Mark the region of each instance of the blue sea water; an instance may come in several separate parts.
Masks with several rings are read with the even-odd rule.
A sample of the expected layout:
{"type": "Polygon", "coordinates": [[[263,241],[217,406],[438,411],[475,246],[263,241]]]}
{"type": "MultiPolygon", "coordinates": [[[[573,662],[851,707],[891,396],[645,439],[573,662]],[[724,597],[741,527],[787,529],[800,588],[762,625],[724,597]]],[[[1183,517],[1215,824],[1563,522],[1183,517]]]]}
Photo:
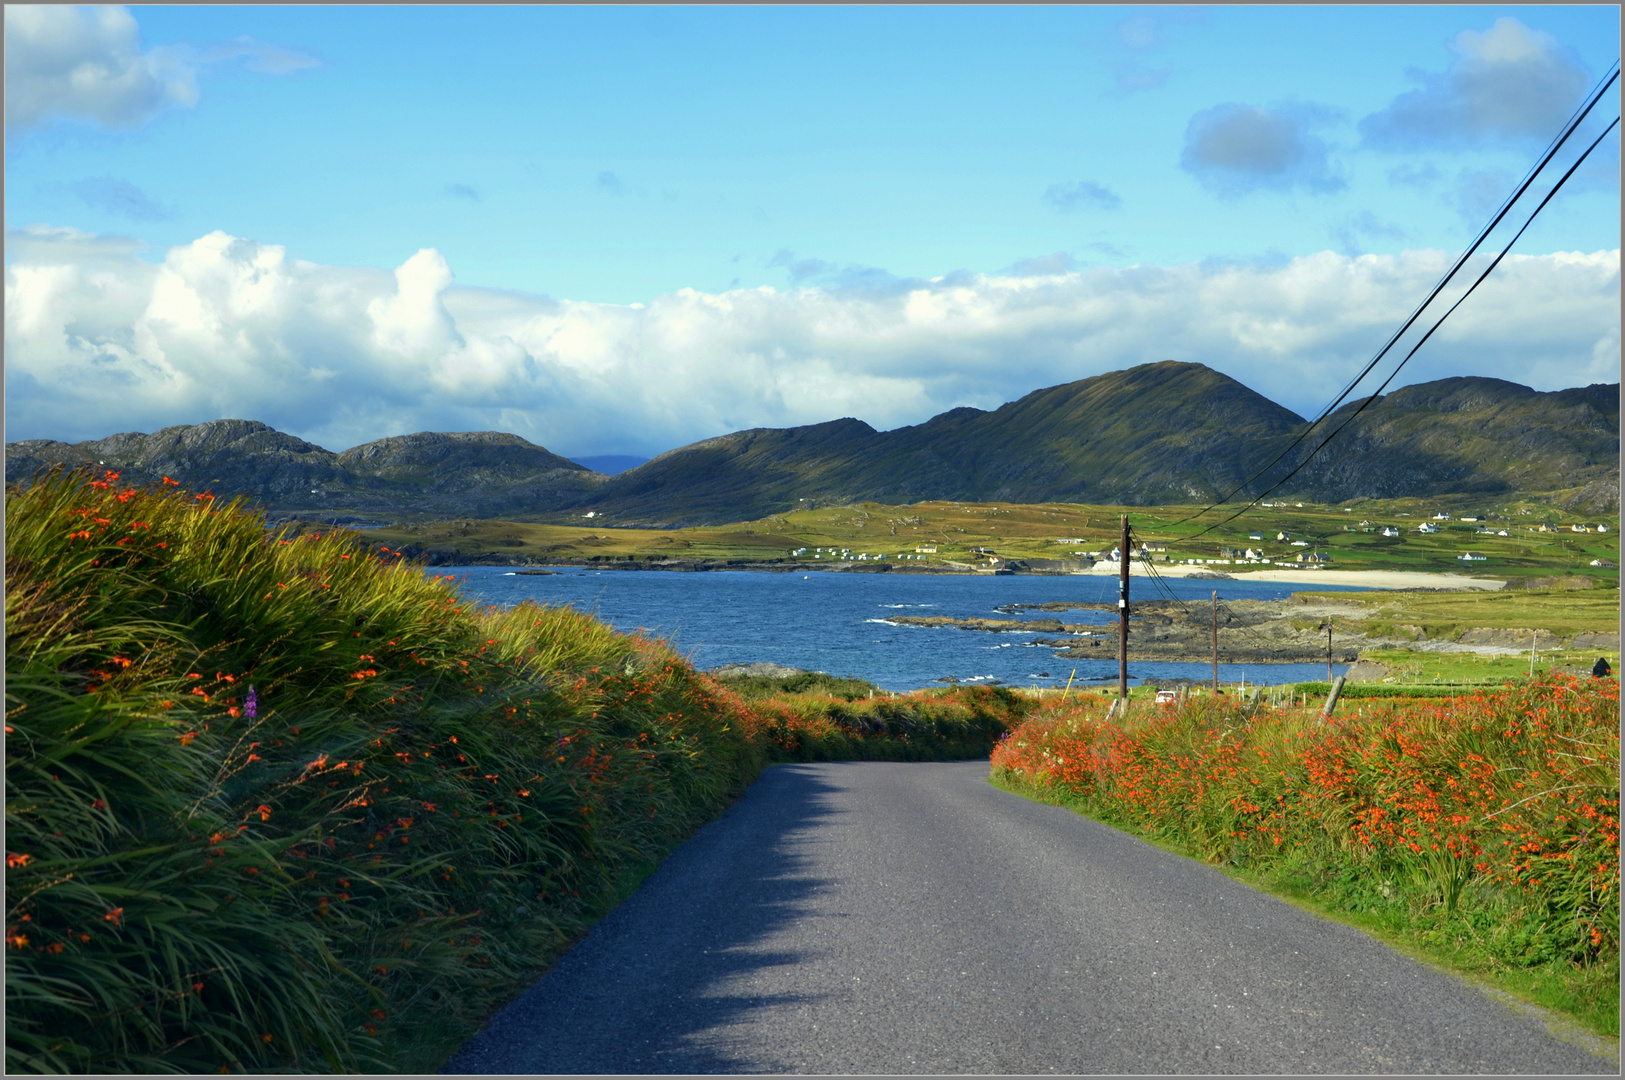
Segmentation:
{"type": "MultiPolygon", "coordinates": [[[[643,629],[670,642],[698,668],[763,661],[865,679],[894,692],[941,684],[946,675],[964,683],[1063,686],[1075,669],[1077,682],[1087,685],[1117,678],[1115,640],[1103,659],[1059,659],[1053,648],[1030,643],[1055,633],[990,632],[894,625],[887,617],[904,614],[1007,618],[1046,618],[1081,627],[1115,622],[1115,611],[1090,611],[997,613],[1000,604],[1058,601],[1113,602],[1117,596],[1115,576],[940,575],[813,572],[804,573],[623,571],[561,568],[554,575],[520,575],[505,567],[450,567],[464,592],[477,603],[507,607],[527,600],[546,605],[572,605],[624,631],[643,629]]],[[[1215,587],[1221,599],[1279,599],[1295,590],[1320,584],[1173,579],[1165,582],[1179,599],[1206,603],[1215,587]]],[[[1325,679],[1325,663],[1226,665],[1221,654],[1220,679],[1268,685],[1325,679]]],[[[1211,678],[1211,663],[1136,662],[1130,653],[1130,683],[1159,678],[1211,678]]],[[[1160,596],[1144,578],[1132,581],[1131,600],[1160,596]]]]}

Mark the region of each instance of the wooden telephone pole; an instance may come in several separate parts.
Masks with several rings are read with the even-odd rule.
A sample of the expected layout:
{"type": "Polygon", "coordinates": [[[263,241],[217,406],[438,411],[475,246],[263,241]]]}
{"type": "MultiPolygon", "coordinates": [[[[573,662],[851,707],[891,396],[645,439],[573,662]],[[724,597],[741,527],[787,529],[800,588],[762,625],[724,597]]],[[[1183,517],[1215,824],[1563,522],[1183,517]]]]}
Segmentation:
{"type": "Polygon", "coordinates": [[[1215,589],[1212,593],[1212,650],[1213,684],[1214,694],[1218,695],[1219,685],[1218,656],[1218,627],[1217,594],[1215,589]]]}
{"type": "Polygon", "coordinates": [[[1120,591],[1119,600],[1120,630],[1118,656],[1119,668],[1119,699],[1126,701],[1128,696],[1127,669],[1129,622],[1129,523],[1128,514],[1121,515],[1120,561],[1120,591]]]}

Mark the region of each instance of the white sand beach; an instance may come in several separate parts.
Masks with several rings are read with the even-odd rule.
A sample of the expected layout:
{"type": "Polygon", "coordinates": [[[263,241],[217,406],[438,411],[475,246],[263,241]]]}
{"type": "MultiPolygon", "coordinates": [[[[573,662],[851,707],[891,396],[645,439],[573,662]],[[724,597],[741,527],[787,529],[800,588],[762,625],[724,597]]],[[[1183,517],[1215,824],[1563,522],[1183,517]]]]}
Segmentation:
{"type": "MultiPolygon", "coordinates": [[[[1357,571],[1307,568],[1253,569],[1242,566],[1208,566],[1184,564],[1156,564],[1156,572],[1163,577],[1205,577],[1219,572],[1237,580],[1273,581],[1317,585],[1341,585],[1383,589],[1409,589],[1413,588],[1494,591],[1504,587],[1504,580],[1445,573],[1406,571],[1357,571]]],[[[1116,563],[1100,562],[1083,574],[1116,576],[1119,571],[1116,563]]],[[[1149,571],[1140,562],[1131,562],[1131,577],[1145,576],[1149,571]]]]}

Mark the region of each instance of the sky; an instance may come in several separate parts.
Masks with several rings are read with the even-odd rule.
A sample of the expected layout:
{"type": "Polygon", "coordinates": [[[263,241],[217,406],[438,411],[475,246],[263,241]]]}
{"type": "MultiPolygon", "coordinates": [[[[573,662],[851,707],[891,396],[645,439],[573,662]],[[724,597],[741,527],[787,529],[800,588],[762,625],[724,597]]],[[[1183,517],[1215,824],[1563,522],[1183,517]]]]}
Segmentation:
{"type": "MultiPolygon", "coordinates": [[[[5,438],[81,439],[230,417],[259,420],[334,450],[411,431],[509,430],[565,455],[652,454],[731,431],[855,417],[889,430],[964,404],[989,409],[1044,387],[1164,359],[1203,362],[1308,417],[1327,405],[1425,298],[1620,54],[1617,6],[875,7],[5,6],[5,438]]],[[[1391,387],[1459,375],[1490,375],[1546,390],[1620,380],[1619,133],[1613,129],[1534,222],[1502,265],[1405,367],[1391,387]]],[[[1556,160],[1565,169],[1620,111],[1617,82],[1556,160]]],[[[1523,201],[1490,241],[1498,249],[1534,207],[1523,201]]]]}

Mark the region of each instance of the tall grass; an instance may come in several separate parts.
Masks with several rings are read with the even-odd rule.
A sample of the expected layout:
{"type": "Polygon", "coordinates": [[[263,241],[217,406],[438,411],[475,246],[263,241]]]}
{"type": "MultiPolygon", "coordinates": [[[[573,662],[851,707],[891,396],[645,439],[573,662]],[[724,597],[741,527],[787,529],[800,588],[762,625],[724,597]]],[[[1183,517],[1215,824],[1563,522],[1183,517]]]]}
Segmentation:
{"type": "Polygon", "coordinates": [[[1004,738],[992,756],[995,783],[1061,801],[1216,863],[1271,876],[1343,908],[1375,916],[1396,932],[1476,967],[1507,972],[1539,969],[1571,988],[1564,1006],[1617,1035],[1619,931],[1619,705],[1617,680],[1552,676],[1497,691],[1480,691],[1449,699],[1364,701],[1325,723],[1314,709],[1230,705],[1204,697],[1180,707],[1146,707],[1120,721],[1102,719],[1104,704],[1091,699],[1045,708],[1004,738]]]}
{"type": "Polygon", "coordinates": [[[819,756],[984,753],[1019,715],[1013,702],[940,693],[867,707],[747,701],[698,674],[661,642],[621,634],[570,609],[475,610],[451,583],[338,534],[268,535],[260,517],[205,495],[123,487],[116,476],[57,472],[6,496],[7,1071],[427,1071],[574,939],[646,868],[727,804],[768,761],[819,756]]]}

